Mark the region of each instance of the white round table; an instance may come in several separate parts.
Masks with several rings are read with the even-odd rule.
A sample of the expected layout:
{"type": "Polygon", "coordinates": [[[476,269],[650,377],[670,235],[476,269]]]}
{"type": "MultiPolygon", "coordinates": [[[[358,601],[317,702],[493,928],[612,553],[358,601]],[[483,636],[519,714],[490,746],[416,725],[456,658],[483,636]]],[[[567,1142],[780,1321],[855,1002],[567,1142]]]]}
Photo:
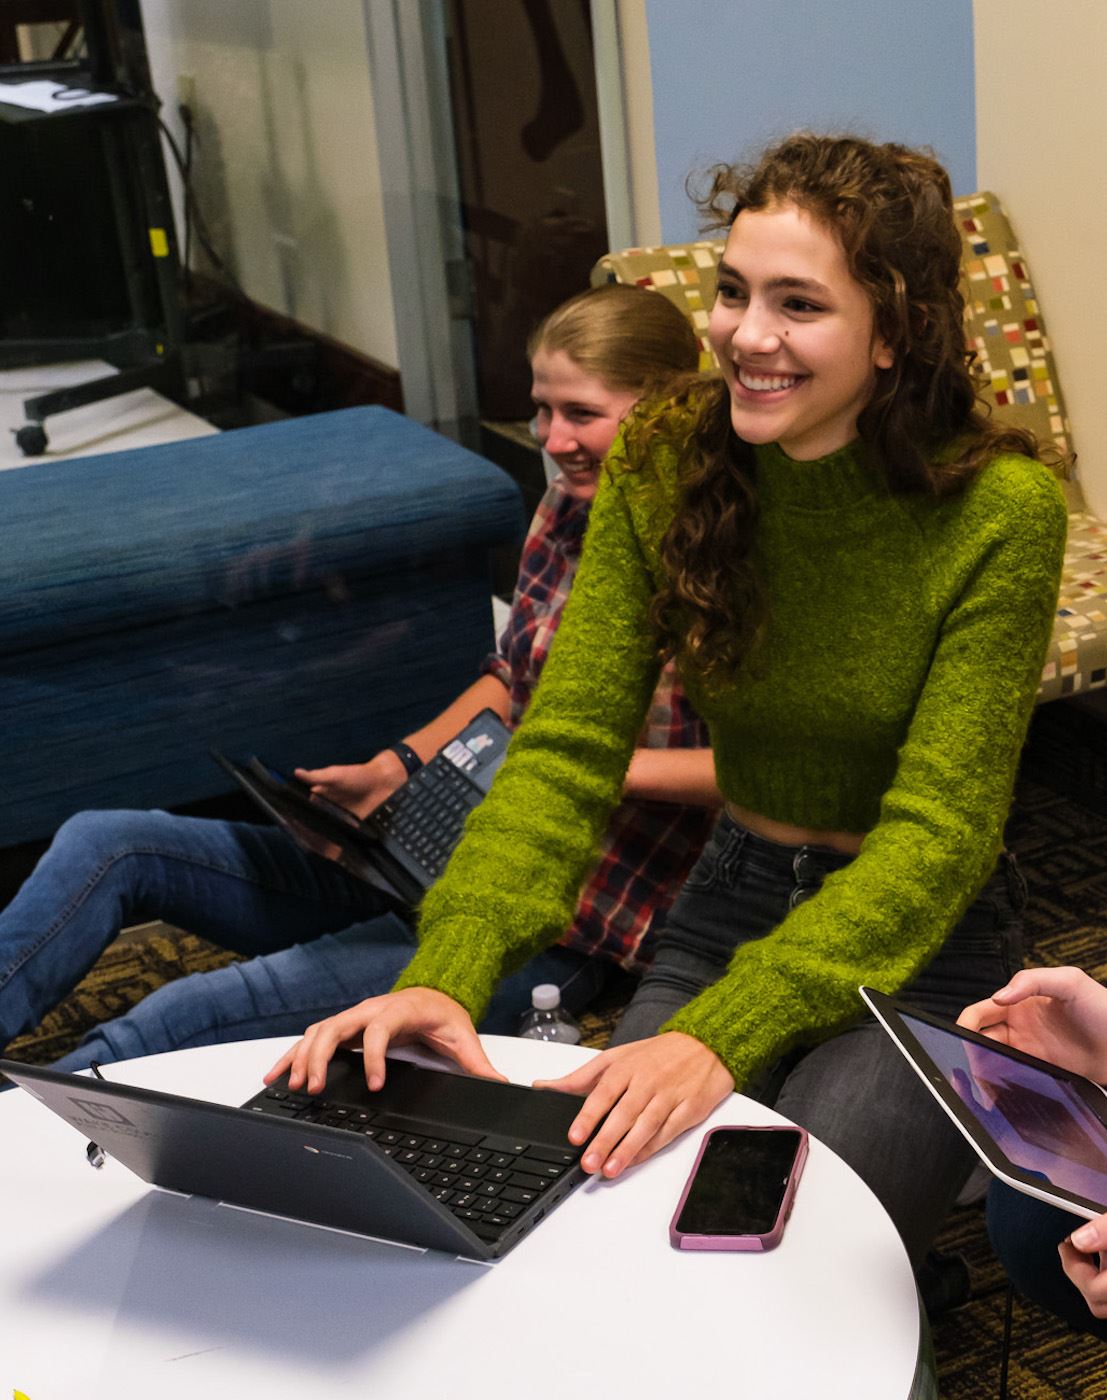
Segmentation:
{"type": "MultiPolygon", "coordinates": [[[[768,1255],[679,1253],[668,1243],[667,1226],[704,1130],[717,1124],[784,1122],[774,1112],[735,1094],[704,1124],[616,1183],[589,1181],[505,1258],[490,1267],[152,1190],[116,1162],[90,1171],[81,1137],[21,1089],[0,1094],[3,1224],[0,1234],[0,1398],[21,1392],[30,1400],[225,1400],[254,1396],[282,1400],[355,1395],[364,1400],[482,1400],[514,1394],[538,1397],[592,1394],[647,1400],[737,1394],[765,1400],[907,1400],[916,1370],[921,1328],[914,1279],[898,1235],[874,1195],[846,1165],[815,1140],[783,1243],[768,1255]]],[[[229,1104],[245,1102],[288,1041],[266,1040],[184,1051],[104,1067],[110,1079],[229,1104]]],[[[503,1037],[484,1038],[492,1062],[517,1083],[566,1072],[594,1052],[503,1037]]]]}

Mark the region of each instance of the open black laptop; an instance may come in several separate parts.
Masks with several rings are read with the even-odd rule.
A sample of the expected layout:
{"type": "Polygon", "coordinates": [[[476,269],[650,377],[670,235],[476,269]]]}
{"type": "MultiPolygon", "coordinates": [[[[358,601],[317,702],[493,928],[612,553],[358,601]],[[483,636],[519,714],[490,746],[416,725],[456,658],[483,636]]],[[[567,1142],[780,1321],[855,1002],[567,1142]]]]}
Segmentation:
{"type": "Polygon", "coordinates": [[[206,1196],[233,1205],[383,1239],[491,1261],[510,1249],[584,1178],[578,1163],[583,1149],[570,1146],[566,1134],[583,1101],[579,1097],[429,1069],[390,1058],[384,1088],[372,1094],[366,1087],[361,1053],[340,1050],[331,1065],[324,1093],[316,1098],[290,1092],[284,1079],[235,1108],[1,1059],[1,1072],[145,1181],[174,1192],[206,1196]]]}
{"type": "Polygon", "coordinates": [[[255,757],[246,764],[236,763],[213,748],[213,757],[270,817],[280,824],[302,847],[335,861],[403,906],[414,907],[442,872],[460,837],[465,818],[486,794],[506,752],[510,732],[495,713],[487,708],[472,720],[434,758],[397,789],[392,796],[363,821],[342,807],[312,796],[308,786],[255,757]]]}

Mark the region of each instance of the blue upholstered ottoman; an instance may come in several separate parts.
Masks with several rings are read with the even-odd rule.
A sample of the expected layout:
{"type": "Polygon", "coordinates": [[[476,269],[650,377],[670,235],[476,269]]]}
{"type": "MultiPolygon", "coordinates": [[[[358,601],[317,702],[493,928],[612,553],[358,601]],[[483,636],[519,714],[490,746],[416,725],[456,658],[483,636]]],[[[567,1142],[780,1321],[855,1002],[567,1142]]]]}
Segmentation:
{"type": "Polygon", "coordinates": [[[258,752],[282,766],[362,759],[430,717],[470,681],[492,640],[488,552],[519,538],[524,524],[518,489],[498,467],[386,408],[369,407],[314,416],[163,446],[0,472],[0,514],[6,539],[0,562],[0,705],[3,717],[4,782],[0,791],[0,846],[48,836],[67,815],[90,806],[173,806],[224,791],[227,780],[206,755],[212,743],[232,753],[258,752]]]}

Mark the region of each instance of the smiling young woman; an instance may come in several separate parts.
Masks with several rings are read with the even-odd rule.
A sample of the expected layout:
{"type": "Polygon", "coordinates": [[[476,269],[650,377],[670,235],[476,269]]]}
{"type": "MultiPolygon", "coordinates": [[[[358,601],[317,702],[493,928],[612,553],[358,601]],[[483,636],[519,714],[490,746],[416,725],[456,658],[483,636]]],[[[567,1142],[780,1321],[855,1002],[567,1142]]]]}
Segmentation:
{"type": "Polygon", "coordinates": [[[568,492],[577,500],[590,501],[598,488],[600,463],[609,449],[623,419],[640,395],[630,390],[618,390],[582,369],[565,351],[539,346],[532,354],[532,396],[536,411],[534,425],[535,437],[558,466],[568,492]]]}
{"type": "Polygon", "coordinates": [[[661,295],[644,301],[640,289],[614,284],[592,289],[568,300],[545,317],[528,337],[527,353],[531,366],[536,438],[558,465],[568,491],[578,500],[592,500],[598,484],[600,466],[630,408],[666,381],[687,379],[698,363],[698,345],[691,327],[676,307],[661,295]]]}
{"type": "Polygon", "coordinates": [[[841,242],[795,203],[773,204],[733,221],[718,273],[717,298],[709,321],[709,336],[731,396],[731,424],[737,436],[750,444],[775,442],[795,461],[812,461],[848,445],[856,436],[858,415],[871,398],[878,370],[890,370],[894,357],[887,343],[875,331],[872,304],[849,270],[841,242]]]}
{"type": "Polygon", "coordinates": [[[930,156],[895,145],[802,134],[769,151],[754,168],[717,171],[709,202],[729,231],[710,328],[723,375],[692,382],[632,413],[603,467],[574,591],[530,709],[495,784],[422,912],[418,949],[394,992],[314,1027],[279,1065],[320,1088],[332,1049],[349,1035],[363,1040],[370,1083],[379,1083],[390,1038],[423,1038],[479,1072],[490,1072],[472,1028],[499,978],[560,933],[620,785],[661,663],[674,657],[696,710],[707,722],[726,812],[671,911],[656,959],[623,1017],[613,1047],[555,1086],[589,1096],[569,1135],[589,1145],[582,1165],[613,1178],[704,1118],[734,1087],[756,1094],[830,1145],[871,1184],[919,1261],[972,1159],[880,1029],[862,1017],[862,981],[949,1016],[1005,980],[1017,962],[1023,886],[1001,842],[1016,764],[1052,625],[1067,521],[1061,493],[1027,434],[999,430],[979,412],[963,340],[958,247],[948,176],[930,156]]]}

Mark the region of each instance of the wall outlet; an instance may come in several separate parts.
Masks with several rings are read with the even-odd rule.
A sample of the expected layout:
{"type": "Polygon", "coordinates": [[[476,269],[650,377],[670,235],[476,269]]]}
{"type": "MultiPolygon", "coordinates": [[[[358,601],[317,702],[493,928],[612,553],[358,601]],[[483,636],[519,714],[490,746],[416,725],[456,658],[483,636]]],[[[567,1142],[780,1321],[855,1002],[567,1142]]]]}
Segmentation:
{"type": "Polygon", "coordinates": [[[194,75],[189,73],[180,73],[177,78],[177,96],[179,104],[194,110],[196,81],[194,75]]]}

